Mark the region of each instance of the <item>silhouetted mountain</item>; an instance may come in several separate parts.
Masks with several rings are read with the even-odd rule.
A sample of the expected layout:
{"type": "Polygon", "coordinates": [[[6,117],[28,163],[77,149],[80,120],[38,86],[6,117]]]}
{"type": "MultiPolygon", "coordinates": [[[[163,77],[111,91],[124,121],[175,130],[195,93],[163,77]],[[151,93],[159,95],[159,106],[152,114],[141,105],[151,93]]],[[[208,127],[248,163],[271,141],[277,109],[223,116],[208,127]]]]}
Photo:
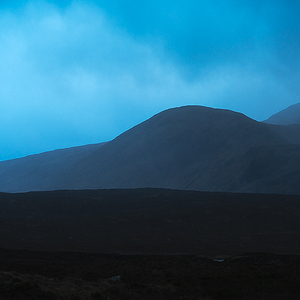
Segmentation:
{"type": "Polygon", "coordinates": [[[300,124],[300,103],[299,103],[292,105],[285,109],[280,111],[272,116],[263,122],[265,122],[270,124],[285,125],[296,124],[300,124]]]}
{"type": "Polygon", "coordinates": [[[60,160],[59,164],[53,163],[43,166],[30,162],[29,166],[23,159],[21,168],[21,160],[15,160],[13,166],[7,162],[0,163],[0,190],[12,192],[16,191],[70,189],[131,188],[149,187],[211,191],[269,193],[300,194],[300,187],[299,183],[300,173],[299,165],[300,159],[300,126],[278,126],[257,122],[241,114],[227,110],[215,109],[198,106],[187,106],[167,110],[156,115],[142,123],[125,132],[113,140],[81,157],[75,157],[73,162],[65,164],[60,160]]]}
{"type": "Polygon", "coordinates": [[[31,155],[21,158],[4,161],[0,162],[0,190],[14,192],[22,190],[24,191],[53,189],[53,182],[58,174],[64,174],[68,168],[82,158],[103,146],[106,143],[101,143],[97,144],[92,144],[84,146],[74,147],[45,152],[40,154],[31,155]]]}

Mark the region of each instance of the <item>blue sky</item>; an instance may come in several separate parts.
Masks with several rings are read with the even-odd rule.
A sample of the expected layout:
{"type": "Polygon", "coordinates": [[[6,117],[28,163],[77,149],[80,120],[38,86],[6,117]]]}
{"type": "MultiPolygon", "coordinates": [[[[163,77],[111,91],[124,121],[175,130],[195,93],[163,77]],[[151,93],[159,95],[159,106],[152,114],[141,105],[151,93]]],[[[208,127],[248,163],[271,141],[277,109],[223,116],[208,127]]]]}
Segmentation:
{"type": "Polygon", "coordinates": [[[0,160],[8,159],[49,150],[110,140],[131,127],[159,112],[170,107],[194,104],[235,110],[257,120],[263,120],[280,110],[299,102],[300,88],[300,1],[262,0],[229,0],[191,1],[164,0],[140,1],[136,0],[82,1],[34,1],[0,1],[0,160]]]}

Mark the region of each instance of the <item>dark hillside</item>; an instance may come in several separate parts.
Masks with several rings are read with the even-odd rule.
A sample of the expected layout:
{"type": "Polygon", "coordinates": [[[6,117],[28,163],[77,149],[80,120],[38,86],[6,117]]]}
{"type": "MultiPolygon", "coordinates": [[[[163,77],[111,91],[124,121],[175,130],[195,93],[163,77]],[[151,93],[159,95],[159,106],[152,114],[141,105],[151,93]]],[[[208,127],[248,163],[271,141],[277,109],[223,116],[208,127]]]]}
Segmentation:
{"type": "Polygon", "coordinates": [[[106,143],[100,143],[98,144],[94,144],[50,151],[39,154],[27,156],[22,158],[9,160],[0,162],[0,190],[4,192],[12,192],[36,190],[52,190],[58,174],[61,176],[68,170],[70,166],[74,164],[85,156],[102,147],[106,143]]]}
{"type": "Polygon", "coordinates": [[[278,134],[280,135],[291,144],[296,144],[300,145],[300,124],[294,124],[290,125],[269,125],[269,128],[274,131],[278,134]]]}
{"type": "Polygon", "coordinates": [[[292,105],[285,109],[271,116],[271,117],[264,121],[265,122],[270,124],[285,125],[296,124],[300,124],[300,103],[299,103],[292,105]]]}
{"type": "Polygon", "coordinates": [[[68,184],[72,189],[83,188],[120,188],[157,187],[211,191],[238,191],[299,194],[299,185],[290,186],[290,182],[298,179],[298,169],[300,153],[300,145],[292,149],[288,147],[279,147],[297,143],[297,133],[291,133],[289,137],[286,136],[276,128],[266,124],[257,122],[241,114],[230,111],[200,107],[190,106],[167,110],[157,115],[121,135],[97,151],[86,157],[72,169],[68,184]],[[253,149],[268,147],[283,157],[280,161],[272,161],[271,165],[276,163],[280,168],[265,169],[266,179],[262,176],[247,182],[247,177],[256,161],[261,159],[259,151],[253,151],[253,149]],[[273,176],[282,179],[281,188],[264,181],[273,176]],[[290,169],[282,171],[284,158],[288,158],[290,169]],[[253,188],[253,180],[259,188],[253,188]],[[289,176],[285,177],[287,172],[289,176]]]}
{"type": "Polygon", "coordinates": [[[299,179],[300,151],[300,129],[299,125],[284,126],[272,125],[255,121],[242,114],[227,110],[215,109],[198,106],[187,106],[167,110],[160,113],[120,135],[112,141],[100,145],[84,148],[82,153],[74,155],[67,152],[53,152],[56,159],[48,158],[49,154],[36,155],[22,159],[0,163],[0,190],[8,192],[21,192],[35,190],[131,188],[167,188],[189,190],[233,192],[300,194],[299,179]]]}

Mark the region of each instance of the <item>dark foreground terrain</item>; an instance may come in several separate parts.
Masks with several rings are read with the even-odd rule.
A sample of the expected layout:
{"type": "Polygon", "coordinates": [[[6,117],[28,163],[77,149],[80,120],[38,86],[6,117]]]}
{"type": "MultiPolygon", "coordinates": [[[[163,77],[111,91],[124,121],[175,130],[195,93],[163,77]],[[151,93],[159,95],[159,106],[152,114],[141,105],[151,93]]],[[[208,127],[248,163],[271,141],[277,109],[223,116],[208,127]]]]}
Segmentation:
{"type": "Polygon", "coordinates": [[[0,250],[0,299],[14,299],[18,300],[29,299],[57,299],[70,300],[89,299],[93,300],[116,299],[153,299],[157,300],[164,299],[174,300],[179,299],[211,300],[215,299],[258,300],[282,300],[299,299],[300,293],[300,257],[295,255],[261,254],[247,254],[238,256],[210,257],[191,255],[160,255],[108,255],[68,252],[46,252],[7,250],[0,250]]]}
{"type": "Polygon", "coordinates": [[[212,193],[157,189],[137,189],[133,190],[99,190],[36,192],[21,194],[0,194],[0,299],[55,299],[68,300],[91,299],[111,300],[118,299],[187,299],[202,300],[225,299],[262,299],[300,299],[300,197],[279,195],[212,193]]]}
{"type": "Polygon", "coordinates": [[[35,192],[20,194],[0,194],[0,247],[14,249],[61,251],[79,251],[101,253],[130,254],[181,254],[214,255],[237,255],[241,253],[260,252],[294,254],[300,254],[300,196],[249,194],[211,193],[158,189],[136,189],[134,190],[95,190],[73,191],[35,192]]]}

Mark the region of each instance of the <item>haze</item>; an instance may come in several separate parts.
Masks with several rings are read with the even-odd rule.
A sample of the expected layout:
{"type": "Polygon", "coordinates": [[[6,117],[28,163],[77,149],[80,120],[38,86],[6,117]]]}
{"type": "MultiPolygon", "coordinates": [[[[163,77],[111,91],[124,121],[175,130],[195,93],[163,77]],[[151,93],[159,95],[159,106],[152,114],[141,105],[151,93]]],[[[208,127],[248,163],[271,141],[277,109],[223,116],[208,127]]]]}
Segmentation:
{"type": "Polygon", "coordinates": [[[54,149],[107,141],[158,112],[171,107],[192,104],[232,109],[260,121],[288,106],[299,102],[300,32],[299,12],[300,5],[299,1],[271,1],[263,0],[223,1],[219,0],[205,1],[162,1],[130,1],[121,0],[99,1],[34,1],[1,1],[0,8],[0,130],[0,160],[4,160],[54,149]]]}

